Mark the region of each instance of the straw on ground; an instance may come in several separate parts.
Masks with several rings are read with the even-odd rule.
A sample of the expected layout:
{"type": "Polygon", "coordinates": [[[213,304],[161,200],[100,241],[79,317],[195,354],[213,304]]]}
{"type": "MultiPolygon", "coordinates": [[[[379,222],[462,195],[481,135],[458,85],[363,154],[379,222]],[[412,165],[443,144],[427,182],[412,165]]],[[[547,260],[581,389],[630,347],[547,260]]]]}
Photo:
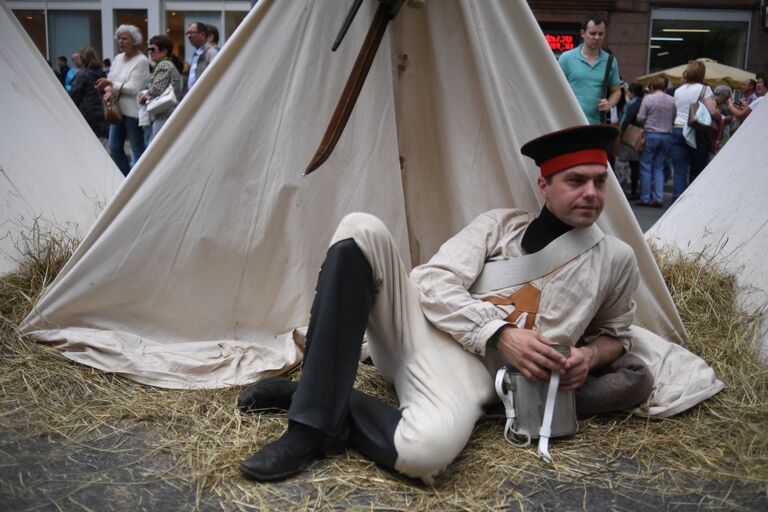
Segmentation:
{"type": "MultiPolygon", "coordinates": [[[[0,426],[7,443],[50,434],[65,448],[104,446],[112,454],[126,453],[126,468],[141,467],[141,476],[195,487],[197,507],[217,503],[241,510],[314,508],[457,509],[476,510],[538,507],[542,503],[566,499],[578,509],[595,493],[635,500],[650,492],[667,504],[733,510],[764,502],[768,479],[768,366],[756,356],[756,316],[737,311],[733,279],[721,273],[704,257],[687,259],[675,254],[657,255],[662,271],[689,332],[691,349],[710,363],[726,385],[726,391],[677,417],[660,421],[619,414],[582,421],[579,435],[554,443],[555,464],[546,466],[535,455],[535,448],[513,448],[502,439],[502,422],[493,416],[480,421],[468,447],[431,488],[379,468],[351,450],[344,456],[317,462],[305,474],[281,484],[257,484],[240,478],[236,464],[262,445],[280,435],[286,425],[286,415],[272,414],[241,415],[235,406],[238,389],[203,391],[174,391],[151,388],[70,362],[53,348],[18,337],[14,329],[72,252],[74,242],[39,235],[20,271],[0,279],[0,426]],[[140,455],[123,445],[129,437],[139,435],[145,448],[140,455]],[[152,465],[153,457],[162,455],[167,463],[152,465]]],[[[372,367],[362,364],[356,386],[394,403],[393,390],[372,367]]],[[[23,480],[0,480],[0,492],[15,495],[34,492],[23,480]]],[[[77,497],[72,493],[56,504],[65,509],[77,497]]],[[[87,480],[78,485],[104,485],[103,481],[87,480]]]]}

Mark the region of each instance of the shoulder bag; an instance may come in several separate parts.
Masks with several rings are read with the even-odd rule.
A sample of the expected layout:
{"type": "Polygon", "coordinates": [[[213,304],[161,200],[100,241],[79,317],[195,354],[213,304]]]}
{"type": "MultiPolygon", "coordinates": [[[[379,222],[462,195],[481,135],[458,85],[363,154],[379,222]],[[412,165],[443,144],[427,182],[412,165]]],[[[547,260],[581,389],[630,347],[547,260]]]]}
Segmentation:
{"type": "Polygon", "coordinates": [[[117,102],[117,98],[113,95],[110,99],[106,100],[102,98],[102,102],[104,111],[104,118],[106,123],[111,124],[117,124],[121,123],[123,117],[117,102]]]}
{"type": "MultiPolygon", "coordinates": [[[[119,98],[123,85],[116,91],[113,90],[111,98],[107,100],[102,99],[102,103],[104,110],[104,118],[107,124],[121,124],[123,116],[118,103],[119,98]]],[[[130,77],[135,69],[135,65],[129,73],[127,79],[123,83],[130,81],[130,77]]]]}
{"type": "Polygon", "coordinates": [[[689,126],[698,132],[709,133],[717,129],[717,125],[716,121],[713,121],[709,111],[703,101],[704,96],[707,86],[702,83],[702,89],[697,101],[693,103],[689,106],[688,121],[689,126]]]}
{"type": "Polygon", "coordinates": [[[629,124],[622,134],[621,141],[623,143],[639,152],[643,151],[646,133],[643,127],[629,124]]]}
{"type": "Polygon", "coordinates": [[[148,101],[146,105],[147,111],[150,114],[155,116],[167,111],[177,105],[178,101],[176,97],[172,81],[167,88],[158,96],[148,101]]]}

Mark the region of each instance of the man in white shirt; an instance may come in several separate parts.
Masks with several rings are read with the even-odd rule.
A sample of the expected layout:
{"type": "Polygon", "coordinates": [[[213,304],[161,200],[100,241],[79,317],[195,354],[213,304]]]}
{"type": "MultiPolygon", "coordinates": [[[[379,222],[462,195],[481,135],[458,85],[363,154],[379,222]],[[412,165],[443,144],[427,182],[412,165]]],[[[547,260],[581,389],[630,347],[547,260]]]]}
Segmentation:
{"type": "Polygon", "coordinates": [[[375,216],[359,213],[347,215],[338,226],[320,273],[308,330],[302,380],[298,383],[279,378],[266,379],[243,390],[238,405],[245,412],[271,408],[288,409],[289,427],[281,438],[258,451],[239,466],[245,477],[262,481],[279,480],[300,472],[314,459],[352,447],[379,464],[429,483],[461,452],[486,406],[497,402],[492,375],[503,364],[513,365],[528,379],[548,382],[551,371],[561,374],[561,389],[576,390],[577,411],[586,415],[637,406],[650,395],[653,383],[646,367],[627,352],[631,345],[629,330],[636,309],[631,297],[640,277],[632,249],[614,237],[604,235],[588,249],[550,273],[522,285],[504,285],[492,291],[472,289],[489,261],[512,259],[535,253],[540,257],[552,257],[546,246],[571,230],[591,227],[603,210],[608,151],[618,132],[611,126],[580,126],[546,135],[525,144],[520,151],[535,160],[541,171],[537,186],[546,204],[537,218],[519,210],[501,209],[486,212],[446,243],[430,261],[408,274],[389,231],[375,216]],[[399,409],[353,389],[364,331],[373,363],[386,379],[394,384],[400,403],[399,409]],[[538,292],[538,309],[521,314],[518,307],[504,300],[527,286],[538,292]],[[550,346],[555,343],[573,347],[567,358],[550,346]],[[607,373],[612,384],[606,386],[594,369],[607,373]]]}

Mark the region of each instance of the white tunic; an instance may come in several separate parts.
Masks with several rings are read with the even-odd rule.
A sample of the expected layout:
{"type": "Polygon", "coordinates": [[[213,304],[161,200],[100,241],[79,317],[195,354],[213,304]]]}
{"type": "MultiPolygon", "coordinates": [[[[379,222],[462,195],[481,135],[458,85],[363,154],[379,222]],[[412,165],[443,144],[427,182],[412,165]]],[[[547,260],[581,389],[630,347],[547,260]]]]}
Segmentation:
{"type": "MultiPolygon", "coordinates": [[[[587,342],[602,334],[613,336],[650,368],[655,383],[652,395],[646,403],[631,412],[635,414],[669,418],[718,393],[724,386],[706,362],[680,345],[666,341],[658,335],[632,324],[635,306],[631,296],[638,284],[639,274],[636,260],[630,247],[614,237],[606,236],[600,243],[563,267],[547,282],[547,276],[531,283],[542,291],[534,328],[556,343],[572,346],[583,336],[587,342]]],[[[412,271],[411,280],[421,291],[421,307],[424,314],[439,330],[449,333],[468,351],[477,354],[485,354],[485,343],[505,323],[504,319],[514,310],[514,306],[497,306],[479,299],[493,295],[508,296],[520,286],[472,296],[468,291],[487,261],[523,255],[519,244],[532,216],[519,210],[499,209],[482,214],[463,230],[445,243],[430,261],[412,271]]],[[[498,358],[485,361],[490,370],[500,362],[498,358]]]]}
{"type": "MultiPolygon", "coordinates": [[[[455,236],[446,242],[429,262],[414,269],[410,277],[421,292],[422,310],[429,320],[441,330],[449,333],[470,352],[484,355],[486,341],[506,322],[505,318],[514,310],[514,306],[499,306],[480,299],[490,296],[508,297],[521,286],[472,295],[467,291],[480,274],[486,261],[513,258],[524,254],[520,245],[525,230],[532,218],[529,214],[518,210],[498,209],[482,214],[455,236]]],[[[631,348],[629,330],[634,317],[635,305],[631,296],[638,284],[639,274],[634,254],[627,244],[611,236],[605,236],[598,244],[564,266],[551,277],[543,277],[531,283],[542,291],[534,327],[557,344],[573,346],[583,337],[589,341],[602,334],[613,336],[621,341],[627,349],[631,348]]]]}

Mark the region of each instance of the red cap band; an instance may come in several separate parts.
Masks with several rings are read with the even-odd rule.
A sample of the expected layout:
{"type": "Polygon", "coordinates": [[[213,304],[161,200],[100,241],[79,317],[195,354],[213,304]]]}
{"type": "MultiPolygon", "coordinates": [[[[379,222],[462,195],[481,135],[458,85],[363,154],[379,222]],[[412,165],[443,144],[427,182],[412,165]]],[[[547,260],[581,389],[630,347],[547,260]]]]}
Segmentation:
{"type": "Polygon", "coordinates": [[[560,155],[545,161],[540,166],[541,176],[546,177],[552,175],[561,171],[578,165],[591,164],[608,165],[607,153],[603,150],[597,149],[587,149],[560,155]]]}

